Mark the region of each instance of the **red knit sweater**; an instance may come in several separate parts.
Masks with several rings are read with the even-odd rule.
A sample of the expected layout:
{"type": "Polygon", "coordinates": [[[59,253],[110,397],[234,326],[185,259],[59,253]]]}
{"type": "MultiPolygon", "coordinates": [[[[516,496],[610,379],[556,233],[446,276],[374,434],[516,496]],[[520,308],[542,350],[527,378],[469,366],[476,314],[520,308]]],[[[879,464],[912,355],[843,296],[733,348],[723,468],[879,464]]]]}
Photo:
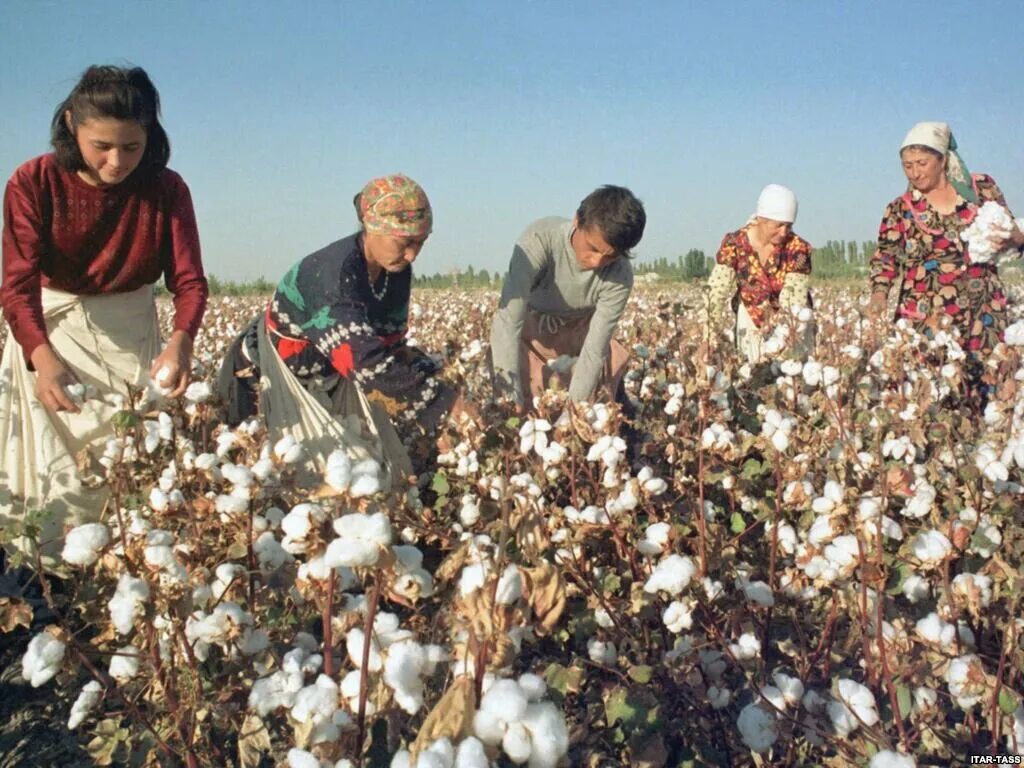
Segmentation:
{"type": "Polygon", "coordinates": [[[40,285],[81,295],[131,292],[164,276],[175,305],[174,329],[186,331],[193,339],[199,328],[209,292],[202,266],[198,232],[188,187],[178,174],[168,169],[140,174],[138,170],[120,184],[104,188],[89,185],[75,173],[61,168],[51,153],[26,162],[17,169],[7,185],[4,198],[0,299],[5,317],[28,362],[34,348],[47,341],[40,296],[40,285]]]}

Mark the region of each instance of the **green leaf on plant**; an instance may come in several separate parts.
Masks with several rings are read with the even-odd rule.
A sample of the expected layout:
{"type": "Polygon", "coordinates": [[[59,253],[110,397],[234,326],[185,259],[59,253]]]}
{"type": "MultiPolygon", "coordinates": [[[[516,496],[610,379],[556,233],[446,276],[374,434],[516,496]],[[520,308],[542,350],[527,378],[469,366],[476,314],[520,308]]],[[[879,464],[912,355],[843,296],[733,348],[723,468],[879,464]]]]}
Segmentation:
{"type": "Polygon", "coordinates": [[[998,701],[1000,709],[1007,714],[1013,714],[1020,704],[1016,696],[1013,692],[1006,688],[1001,688],[998,701]]]}
{"type": "Polygon", "coordinates": [[[643,684],[649,683],[652,678],[653,672],[653,667],[646,665],[640,665],[631,667],[628,674],[631,679],[638,683],[643,684]]]}
{"type": "Polygon", "coordinates": [[[431,484],[431,489],[439,496],[444,496],[448,494],[450,490],[450,488],[446,474],[440,471],[434,474],[431,484]]]}
{"type": "Polygon", "coordinates": [[[730,529],[733,534],[740,534],[746,529],[747,525],[742,515],[738,512],[734,512],[730,518],[730,529]]]}
{"type": "Polygon", "coordinates": [[[907,719],[911,713],[912,705],[912,697],[911,692],[907,686],[898,685],[896,688],[896,694],[899,711],[899,715],[901,719],[907,719]]]}

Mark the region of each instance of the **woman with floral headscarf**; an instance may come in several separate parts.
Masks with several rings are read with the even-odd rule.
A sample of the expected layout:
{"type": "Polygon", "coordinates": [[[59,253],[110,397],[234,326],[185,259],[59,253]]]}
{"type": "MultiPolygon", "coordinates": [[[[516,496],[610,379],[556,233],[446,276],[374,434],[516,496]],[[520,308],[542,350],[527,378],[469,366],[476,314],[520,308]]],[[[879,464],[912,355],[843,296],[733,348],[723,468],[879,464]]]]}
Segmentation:
{"type": "Polygon", "coordinates": [[[412,265],[432,230],[432,209],[421,185],[400,174],[372,179],[353,200],[362,229],[302,259],[284,276],[267,308],[236,341],[221,371],[220,390],[229,405],[229,422],[236,423],[255,414],[258,402],[272,432],[288,432],[303,443],[319,464],[346,437],[338,432],[338,416],[362,410],[374,416],[368,430],[395,449],[387,459],[394,476],[408,474],[410,463],[396,440],[392,422],[402,426],[435,422],[453,401],[453,393],[433,377],[440,365],[422,351],[405,345],[412,279],[412,265]],[[273,371],[287,372],[275,383],[273,371]]]}
{"type": "MultiPolygon", "coordinates": [[[[889,203],[880,226],[877,249],[871,261],[871,313],[875,318],[885,314],[890,287],[899,284],[898,317],[907,319],[929,338],[950,321],[959,332],[961,345],[968,355],[975,379],[982,377],[982,357],[1000,341],[1006,325],[1006,297],[994,263],[973,260],[961,235],[972,224],[981,206],[990,200],[1006,208],[1005,198],[992,178],[984,174],[970,174],[958,153],[957,144],[947,123],[923,122],[914,126],[904,139],[899,153],[908,184],[907,192],[889,203]]],[[[1016,225],[1008,238],[992,244],[996,250],[1024,247],[1024,233],[1016,225]]]]}
{"type": "MultiPolygon", "coordinates": [[[[798,208],[796,196],[789,188],[777,184],[768,184],[760,193],[754,214],[743,228],[725,235],[716,257],[716,263],[709,278],[709,311],[704,335],[709,341],[718,336],[717,327],[724,326],[735,329],[735,345],[740,352],[750,363],[758,363],[778,345],[770,339],[779,325],[775,317],[780,311],[810,305],[811,245],[792,231],[798,208]]],[[[801,341],[803,348],[813,344],[813,327],[808,323],[801,341]]],[[[793,350],[796,355],[806,354],[809,350],[793,350]]]]}

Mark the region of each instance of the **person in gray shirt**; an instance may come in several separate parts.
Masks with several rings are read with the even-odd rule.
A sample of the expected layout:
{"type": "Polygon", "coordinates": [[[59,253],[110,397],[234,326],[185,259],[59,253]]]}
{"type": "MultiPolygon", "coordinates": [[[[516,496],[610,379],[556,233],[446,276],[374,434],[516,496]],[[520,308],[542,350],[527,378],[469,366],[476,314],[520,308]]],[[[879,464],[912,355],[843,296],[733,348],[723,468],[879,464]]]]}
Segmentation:
{"type": "Polygon", "coordinates": [[[563,382],[571,369],[567,392],[572,401],[614,399],[627,363],[628,351],[612,338],[634,284],[629,252],[641,240],[647,218],[642,203],[627,188],[607,185],[595,190],[582,201],[573,220],[556,217],[543,218],[528,226],[515,245],[491,333],[491,350],[497,391],[512,395],[523,412],[547,387],[552,375],[557,372],[563,382]]]}

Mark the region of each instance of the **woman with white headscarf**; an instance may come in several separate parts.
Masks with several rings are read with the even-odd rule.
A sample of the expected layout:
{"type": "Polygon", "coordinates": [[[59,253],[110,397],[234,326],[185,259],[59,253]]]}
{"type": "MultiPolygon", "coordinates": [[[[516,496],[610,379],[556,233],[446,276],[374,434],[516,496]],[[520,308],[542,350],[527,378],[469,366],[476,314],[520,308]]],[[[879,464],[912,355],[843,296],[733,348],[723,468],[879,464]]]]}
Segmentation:
{"type": "MultiPolygon", "coordinates": [[[[795,194],[783,185],[769,184],[760,192],[755,213],[744,227],[724,237],[716,257],[716,262],[709,279],[709,316],[705,336],[710,339],[717,336],[716,327],[725,324],[735,327],[735,342],[738,349],[751,363],[759,362],[772,348],[766,342],[776,329],[779,311],[810,305],[811,245],[792,231],[798,206],[795,194]]],[[[809,330],[801,340],[805,347],[810,340],[809,330]]]]}
{"type": "MultiPolygon", "coordinates": [[[[901,145],[900,158],[909,183],[907,191],[888,205],[881,222],[877,249],[871,261],[871,313],[875,318],[885,314],[890,287],[899,284],[898,317],[907,319],[928,337],[951,322],[957,330],[973,370],[973,378],[983,379],[983,356],[1001,340],[1006,324],[1006,297],[994,262],[973,260],[961,235],[975,219],[981,206],[990,200],[1006,207],[1005,199],[991,176],[969,173],[957,151],[957,144],[947,123],[923,122],[913,126],[901,145]]],[[[1024,233],[1015,225],[1009,238],[992,244],[996,250],[1024,247],[1024,233]]]]}

